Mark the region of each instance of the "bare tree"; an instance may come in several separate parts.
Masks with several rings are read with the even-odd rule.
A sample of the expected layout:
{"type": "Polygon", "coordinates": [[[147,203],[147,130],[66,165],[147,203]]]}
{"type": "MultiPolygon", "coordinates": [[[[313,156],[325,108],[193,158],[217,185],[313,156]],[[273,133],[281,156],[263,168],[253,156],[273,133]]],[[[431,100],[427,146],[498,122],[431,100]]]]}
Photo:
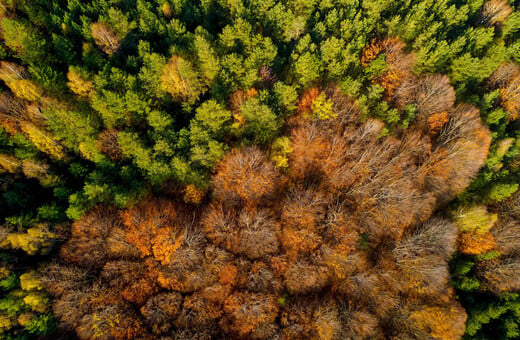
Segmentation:
{"type": "Polygon", "coordinates": [[[516,256],[520,255],[520,224],[516,220],[508,219],[500,219],[491,230],[497,244],[499,250],[502,254],[507,255],[512,255],[516,256]]]}
{"type": "Polygon", "coordinates": [[[420,120],[421,116],[425,116],[439,112],[449,111],[453,108],[455,101],[455,92],[448,77],[444,75],[429,75],[417,79],[418,84],[416,89],[414,102],[416,103],[419,115],[418,119],[420,120]]]}
{"type": "Polygon", "coordinates": [[[238,218],[238,226],[240,230],[238,234],[237,252],[246,256],[251,259],[255,259],[272,255],[278,253],[279,249],[279,244],[278,235],[280,227],[272,215],[272,213],[266,210],[260,210],[253,212],[244,209],[238,218]]]}
{"type": "Polygon", "coordinates": [[[477,271],[477,274],[484,279],[487,288],[497,295],[506,291],[515,291],[520,289],[520,258],[511,256],[509,257],[502,257],[481,263],[477,271]]]}
{"type": "Polygon", "coordinates": [[[508,63],[503,63],[499,65],[499,66],[491,75],[487,80],[487,84],[492,88],[502,88],[506,86],[512,79],[520,75],[520,68],[516,63],[506,62],[508,63]]]}
{"type": "Polygon", "coordinates": [[[213,179],[214,195],[216,200],[227,203],[232,202],[243,201],[247,203],[253,203],[267,197],[273,190],[278,181],[279,174],[272,163],[268,160],[265,154],[256,148],[251,147],[238,150],[232,150],[223,160],[217,168],[217,172],[213,179]]]}
{"type": "Polygon", "coordinates": [[[122,150],[119,144],[118,139],[118,130],[105,130],[101,132],[98,136],[96,143],[97,148],[104,154],[113,160],[118,160],[122,159],[122,150]]]}
{"type": "Polygon", "coordinates": [[[183,298],[181,294],[173,292],[174,293],[160,293],[151,297],[139,310],[145,319],[149,327],[151,327],[155,334],[167,333],[173,327],[173,322],[180,311],[182,307],[183,298]]]}
{"type": "Polygon", "coordinates": [[[301,294],[322,290],[329,282],[328,268],[313,265],[305,262],[297,262],[289,268],[285,275],[285,284],[289,291],[301,294]]]}
{"type": "Polygon", "coordinates": [[[107,24],[102,22],[96,22],[91,25],[91,34],[97,46],[104,52],[109,55],[113,54],[120,48],[122,41],[121,37],[107,24]]]}
{"type": "Polygon", "coordinates": [[[490,26],[498,24],[502,24],[505,19],[511,14],[513,10],[508,4],[506,0],[487,0],[483,5],[481,9],[481,14],[480,19],[481,23],[485,24],[490,26]]]}

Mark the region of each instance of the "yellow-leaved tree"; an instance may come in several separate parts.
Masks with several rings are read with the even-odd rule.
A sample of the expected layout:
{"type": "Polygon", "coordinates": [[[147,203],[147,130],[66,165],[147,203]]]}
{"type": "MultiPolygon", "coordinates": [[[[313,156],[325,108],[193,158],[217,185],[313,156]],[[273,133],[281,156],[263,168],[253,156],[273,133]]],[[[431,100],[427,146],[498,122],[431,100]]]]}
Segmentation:
{"type": "Polygon", "coordinates": [[[38,224],[22,232],[10,232],[6,234],[4,238],[0,240],[0,248],[4,248],[19,249],[25,251],[28,255],[33,255],[46,252],[55,236],[54,232],[51,232],[46,224],[38,224]]]}
{"type": "Polygon", "coordinates": [[[470,207],[462,207],[457,210],[454,215],[456,224],[459,230],[458,243],[459,251],[465,254],[472,255],[476,255],[491,251],[496,248],[496,243],[493,234],[489,231],[495,224],[499,215],[488,212],[486,206],[472,206],[470,207]]]}
{"type": "Polygon", "coordinates": [[[86,79],[78,72],[71,68],[67,74],[67,78],[68,80],[67,85],[72,92],[79,96],[83,98],[88,98],[93,95],[95,90],[92,82],[86,79]]]}
{"type": "Polygon", "coordinates": [[[161,87],[171,95],[175,101],[178,101],[191,103],[195,102],[204,91],[205,87],[198,74],[190,62],[179,56],[172,56],[166,66],[164,67],[161,79],[161,87]]]}
{"type": "Polygon", "coordinates": [[[65,155],[63,147],[57,142],[54,136],[50,133],[44,130],[29,122],[21,122],[21,126],[22,130],[38,149],[54,158],[59,160],[63,159],[65,155]]]}

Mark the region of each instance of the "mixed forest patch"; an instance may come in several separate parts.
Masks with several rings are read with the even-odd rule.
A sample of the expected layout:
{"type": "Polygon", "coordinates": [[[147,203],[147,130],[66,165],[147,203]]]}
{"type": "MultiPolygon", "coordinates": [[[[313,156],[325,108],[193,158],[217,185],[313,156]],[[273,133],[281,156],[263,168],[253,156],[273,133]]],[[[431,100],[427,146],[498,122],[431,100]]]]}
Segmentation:
{"type": "Polygon", "coordinates": [[[76,336],[82,339],[367,339],[382,338],[401,339],[520,338],[520,141],[518,131],[520,115],[520,4],[514,0],[416,1],[330,0],[279,1],[167,0],[0,0],[0,338],[21,339],[76,336]]]}
{"type": "MultiPolygon", "coordinates": [[[[481,124],[477,109],[469,105],[430,107],[422,109],[416,124],[402,131],[383,136],[384,123],[375,119],[360,120],[360,112],[353,100],[332,87],[325,90],[311,89],[304,97],[314,96],[309,105],[300,105],[301,113],[290,118],[286,129],[290,142],[287,169],[277,169],[267,153],[255,147],[234,148],[221,160],[211,181],[212,192],[209,199],[195,207],[178,200],[149,198],[125,210],[98,206],[72,225],[72,236],[59,251],[64,262],[44,269],[44,285],[56,298],[54,312],[82,338],[106,337],[125,338],[171,335],[186,338],[329,338],[434,337],[457,338],[463,334],[466,315],[449,286],[448,261],[456,250],[457,226],[448,219],[432,215],[436,207],[443,205],[464,189],[485,160],[490,141],[489,131],[481,124]],[[442,125],[432,119],[440,110],[447,116],[442,125]]],[[[421,100],[437,77],[420,78],[410,101],[421,100]]]]}

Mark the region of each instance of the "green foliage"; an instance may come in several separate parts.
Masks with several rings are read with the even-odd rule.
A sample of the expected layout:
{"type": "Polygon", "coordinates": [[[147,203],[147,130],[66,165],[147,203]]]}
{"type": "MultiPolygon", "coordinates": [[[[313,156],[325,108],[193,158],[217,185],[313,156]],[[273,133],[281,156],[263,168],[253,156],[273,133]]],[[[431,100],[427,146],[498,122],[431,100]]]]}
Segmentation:
{"type": "Polygon", "coordinates": [[[205,87],[198,72],[194,67],[191,62],[179,56],[173,56],[163,69],[161,79],[161,87],[172,96],[172,100],[180,102],[184,102],[191,104],[195,103],[199,98],[201,94],[205,91],[205,87]]]}
{"type": "Polygon", "coordinates": [[[19,281],[17,275],[14,273],[12,273],[0,280],[0,288],[4,291],[10,291],[14,289],[19,283],[19,281]]]}
{"type": "MultiPolygon", "coordinates": [[[[50,297],[46,294],[37,290],[42,289],[38,278],[33,271],[21,274],[13,271],[6,277],[0,280],[0,288],[3,294],[0,300],[0,337],[9,339],[11,335],[17,335],[31,334],[41,336],[52,334],[56,329],[56,325],[53,317],[50,311],[50,297]]],[[[0,262],[2,266],[0,270],[4,274],[16,259],[8,256],[1,256],[0,262]]]]}
{"type": "Polygon", "coordinates": [[[518,318],[518,313],[520,309],[520,298],[518,294],[504,294],[497,298],[484,294],[476,294],[471,301],[469,317],[466,326],[466,338],[469,339],[477,337],[482,338],[488,338],[513,339],[518,337],[518,328],[520,324],[518,318]]]}
{"type": "Polygon", "coordinates": [[[261,144],[266,144],[272,140],[277,133],[280,126],[277,117],[268,106],[260,102],[259,97],[254,97],[250,99],[240,107],[241,113],[245,119],[245,123],[243,127],[238,128],[235,133],[237,135],[252,143],[261,144]]]}
{"type": "Polygon", "coordinates": [[[223,106],[213,100],[204,103],[196,109],[196,113],[190,124],[189,136],[190,152],[190,161],[199,166],[209,168],[213,167],[217,161],[221,159],[224,155],[227,147],[223,142],[224,138],[230,133],[231,129],[232,116],[230,111],[226,110],[223,106]]]}
{"type": "Polygon", "coordinates": [[[517,183],[511,184],[507,184],[499,183],[492,186],[488,194],[488,198],[487,199],[492,202],[499,202],[504,200],[508,198],[515,192],[518,190],[519,184],[517,183]]]}
{"type": "Polygon", "coordinates": [[[19,159],[34,159],[39,153],[37,149],[31,141],[25,135],[17,133],[11,136],[10,143],[13,147],[13,151],[15,156],[19,159]]]}
{"type": "Polygon", "coordinates": [[[106,13],[100,21],[104,21],[108,23],[114,30],[119,36],[124,37],[132,30],[136,28],[137,24],[134,22],[129,20],[129,16],[119,9],[118,8],[110,7],[106,13]]]}
{"type": "Polygon", "coordinates": [[[358,104],[362,110],[365,116],[370,117],[368,116],[376,117],[382,120],[388,124],[393,125],[399,122],[400,118],[399,111],[395,108],[390,108],[388,102],[382,100],[384,90],[378,83],[369,87],[366,94],[360,95],[358,99],[358,104]]]}
{"type": "MultiPolygon", "coordinates": [[[[132,158],[137,167],[141,169],[150,179],[154,183],[158,183],[162,182],[173,175],[171,170],[166,163],[159,160],[154,159],[152,150],[146,147],[139,142],[139,139],[135,133],[123,132],[119,134],[119,143],[122,147],[123,153],[125,157],[132,158]]],[[[104,186],[102,187],[97,186],[88,190],[92,193],[92,198],[107,198],[107,195],[110,189],[104,186]]]]}
{"type": "Polygon", "coordinates": [[[42,314],[33,318],[25,325],[25,329],[31,334],[36,335],[41,335],[52,334],[56,329],[56,324],[54,318],[51,314],[42,314]]]}
{"type": "Polygon", "coordinates": [[[193,47],[194,51],[197,55],[197,58],[200,63],[199,66],[203,78],[206,84],[209,85],[213,82],[219,71],[219,60],[213,48],[206,38],[202,36],[198,35],[194,37],[193,47]]]}
{"type": "Polygon", "coordinates": [[[38,208],[38,213],[37,217],[39,220],[43,220],[51,222],[59,222],[65,219],[62,208],[55,202],[52,203],[48,205],[44,205],[38,208]]]}
{"type": "Polygon", "coordinates": [[[517,34],[520,30],[520,14],[516,11],[509,15],[508,17],[505,21],[503,27],[502,36],[505,38],[512,38],[514,34],[517,34]]]}
{"type": "Polygon", "coordinates": [[[139,46],[140,50],[140,54],[142,54],[143,62],[143,67],[141,67],[138,77],[143,84],[142,86],[144,93],[151,97],[159,98],[163,98],[166,94],[165,90],[160,86],[160,82],[158,80],[161,76],[167,61],[165,57],[156,53],[150,53],[144,49],[149,49],[149,45],[142,41],[141,41],[139,46]]]}
{"type": "Polygon", "coordinates": [[[460,57],[454,60],[453,65],[451,69],[451,78],[453,82],[479,82],[487,78],[498,65],[494,64],[490,64],[484,63],[484,61],[477,58],[473,57],[468,52],[460,57]]]}
{"type": "Polygon", "coordinates": [[[8,317],[12,317],[17,315],[21,313],[25,310],[25,305],[20,297],[23,296],[20,291],[14,291],[9,294],[4,296],[0,301],[0,311],[4,312],[8,317]]]}
{"type": "Polygon", "coordinates": [[[369,78],[373,78],[381,75],[386,71],[387,67],[386,61],[386,57],[384,53],[382,53],[365,68],[365,73],[369,78]]]}
{"type": "Polygon", "coordinates": [[[273,87],[274,96],[277,104],[278,109],[283,113],[284,112],[292,113],[296,109],[296,105],[298,96],[296,89],[292,86],[287,85],[281,82],[276,82],[273,87]]]}
{"type": "Polygon", "coordinates": [[[319,79],[321,69],[320,60],[316,52],[316,45],[312,43],[310,35],[306,35],[300,39],[291,57],[292,60],[294,76],[297,83],[303,87],[308,87],[314,83],[319,79]]]}
{"type": "Polygon", "coordinates": [[[46,58],[46,41],[35,27],[30,23],[21,19],[16,19],[2,18],[0,24],[3,32],[4,44],[15,53],[20,59],[26,63],[31,63],[40,62],[46,58]]]}
{"type": "Polygon", "coordinates": [[[198,139],[194,136],[204,133],[216,139],[223,139],[230,131],[230,124],[232,117],[230,111],[226,110],[223,106],[212,100],[210,100],[202,104],[196,111],[191,127],[192,134],[194,139],[198,139]]]}

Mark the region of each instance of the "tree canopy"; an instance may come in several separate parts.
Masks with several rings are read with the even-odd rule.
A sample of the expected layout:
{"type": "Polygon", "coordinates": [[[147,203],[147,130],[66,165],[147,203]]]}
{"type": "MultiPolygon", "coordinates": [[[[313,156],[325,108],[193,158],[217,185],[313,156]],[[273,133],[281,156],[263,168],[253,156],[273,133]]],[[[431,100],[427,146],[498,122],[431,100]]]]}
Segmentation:
{"type": "Polygon", "coordinates": [[[516,0],[320,0],[197,1],[175,0],[0,0],[0,327],[0,338],[23,339],[71,335],[84,339],[191,338],[305,339],[384,338],[488,339],[520,337],[520,236],[518,208],[520,204],[520,3],[516,0]]]}

